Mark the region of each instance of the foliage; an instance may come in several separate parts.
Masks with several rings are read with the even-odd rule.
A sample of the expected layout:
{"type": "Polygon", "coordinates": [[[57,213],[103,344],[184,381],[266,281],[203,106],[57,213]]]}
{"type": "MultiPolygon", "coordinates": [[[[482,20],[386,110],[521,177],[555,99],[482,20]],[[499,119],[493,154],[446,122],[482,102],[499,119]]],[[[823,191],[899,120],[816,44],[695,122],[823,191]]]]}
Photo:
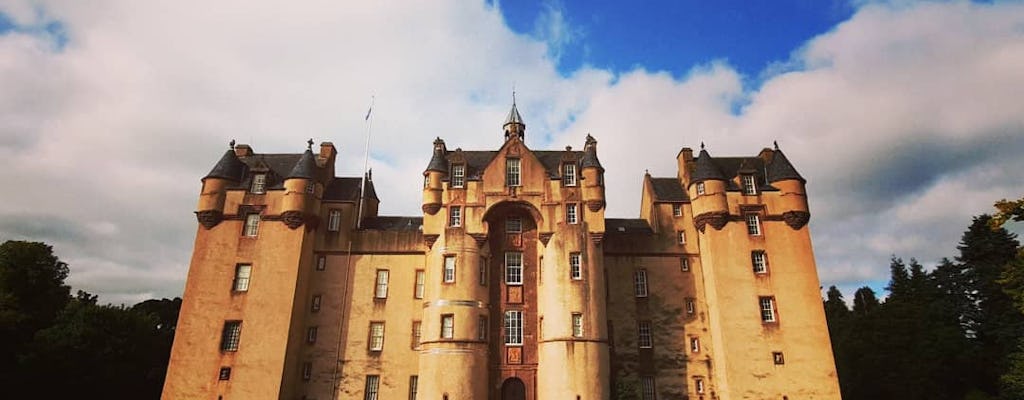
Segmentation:
{"type": "Polygon", "coordinates": [[[994,229],[998,229],[1002,227],[1002,225],[1011,220],[1019,222],[1024,220],[1024,198],[1016,200],[1011,200],[1003,199],[996,202],[994,206],[998,211],[993,217],[990,222],[990,226],[994,229]]]}

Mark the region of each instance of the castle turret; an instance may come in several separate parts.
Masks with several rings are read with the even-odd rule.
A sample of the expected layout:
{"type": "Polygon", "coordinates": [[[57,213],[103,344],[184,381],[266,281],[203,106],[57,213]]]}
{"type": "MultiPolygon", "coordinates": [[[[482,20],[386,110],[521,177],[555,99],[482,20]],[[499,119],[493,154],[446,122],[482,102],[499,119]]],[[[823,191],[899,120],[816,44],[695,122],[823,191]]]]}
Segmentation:
{"type": "Polygon", "coordinates": [[[424,179],[422,211],[427,214],[432,215],[436,214],[440,209],[442,202],[442,180],[448,172],[448,165],[445,156],[447,151],[443,140],[438,137],[433,144],[433,155],[424,173],[424,179]]]}
{"type": "Polygon", "coordinates": [[[582,183],[583,189],[583,199],[588,209],[592,212],[596,212],[605,206],[605,192],[603,183],[603,174],[604,170],[597,156],[597,142],[592,136],[587,134],[581,165],[583,179],[582,183]]]}
{"type": "Polygon", "coordinates": [[[246,165],[239,160],[236,154],[235,143],[232,139],[229,148],[214,167],[202,180],[203,186],[198,203],[196,213],[199,221],[205,228],[211,228],[216,225],[222,220],[223,216],[226,195],[228,186],[239,183],[243,178],[246,171],[246,165]]]}
{"type": "Polygon", "coordinates": [[[807,223],[810,217],[805,188],[806,180],[800,175],[775,143],[770,162],[766,165],[766,174],[769,182],[781,191],[779,209],[785,221],[794,229],[798,229],[807,223]]]}
{"type": "Polygon", "coordinates": [[[721,229],[728,221],[728,204],[726,194],[726,187],[727,179],[718,166],[714,162],[702,143],[700,153],[694,164],[687,187],[692,203],[694,218],[694,223],[702,232],[706,224],[710,224],[716,229],[721,229]]]}
{"type": "Polygon", "coordinates": [[[316,158],[311,149],[314,140],[310,139],[306,150],[300,157],[284,181],[285,193],[281,203],[281,215],[287,225],[294,228],[302,224],[311,210],[312,195],[315,194],[316,186],[317,167],[316,158]]]}

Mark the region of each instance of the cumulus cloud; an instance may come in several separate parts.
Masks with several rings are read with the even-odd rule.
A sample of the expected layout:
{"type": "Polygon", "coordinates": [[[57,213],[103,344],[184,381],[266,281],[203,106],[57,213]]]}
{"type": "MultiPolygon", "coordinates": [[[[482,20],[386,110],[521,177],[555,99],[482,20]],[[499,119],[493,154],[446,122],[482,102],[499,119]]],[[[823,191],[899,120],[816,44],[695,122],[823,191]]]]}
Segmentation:
{"type": "Polygon", "coordinates": [[[0,35],[0,156],[6,160],[0,181],[7,190],[0,206],[0,238],[49,241],[72,267],[71,285],[100,294],[105,301],[132,302],[151,296],[180,295],[196,226],[192,212],[200,181],[231,139],[252,144],[258,152],[299,152],[309,136],[340,146],[339,174],[359,175],[365,129],[362,120],[371,95],[376,95],[372,162],[383,214],[417,215],[420,177],[434,136],[444,137],[451,148],[492,149],[501,143],[500,123],[509,106],[509,88],[514,81],[527,126],[527,144],[534,148],[581,147],[586,133],[595,135],[608,176],[610,217],[636,217],[642,171],[673,177],[677,150],[705,141],[714,155],[752,155],[776,139],[810,183],[812,227],[823,282],[848,285],[885,279],[888,256],[895,253],[929,262],[950,254],[972,215],[987,211],[994,199],[1020,196],[1024,118],[1017,96],[1024,79],[1024,6],[932,3],[862,5],[852,18],[809,42],[753,81],[723,62],[692,66],[684,77],[643,69],[621,72],[582,67],[564,76],[555,69],[560,46],[586,46],[560,7],[550,6],[538,24],[543,35],[523,35],[510,31],[496,5],[461,2],[378,2],[356,5],[325,2],[303,5],[238,2],[3,2],[0,11],[17,27],[0,35]]]}

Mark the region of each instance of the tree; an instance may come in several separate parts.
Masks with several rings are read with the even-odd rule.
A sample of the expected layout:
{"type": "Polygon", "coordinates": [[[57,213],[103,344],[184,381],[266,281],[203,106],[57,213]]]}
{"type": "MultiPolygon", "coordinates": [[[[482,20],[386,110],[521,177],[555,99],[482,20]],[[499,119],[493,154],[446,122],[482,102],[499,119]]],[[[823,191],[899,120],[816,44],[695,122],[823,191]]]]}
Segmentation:
{"type": "Polygon", "coordinates": [[[874,291],[869,287],[865,286],[857,290],[854,295],[853,313],[860,316],[866,315],[872,312],[880,306],[880,304],[874,291]]]}
{"type": "Polygon", "coordinates": [[[1010,200],[1004,199],[997,201],[993,206],[998,210],[990,221],[990,226],[994,229],[998,229],[1002,227],[1002,225],[1011,220],[1019,222],[1024,221],[1024,197],[1017,200],[1010,200]]]}

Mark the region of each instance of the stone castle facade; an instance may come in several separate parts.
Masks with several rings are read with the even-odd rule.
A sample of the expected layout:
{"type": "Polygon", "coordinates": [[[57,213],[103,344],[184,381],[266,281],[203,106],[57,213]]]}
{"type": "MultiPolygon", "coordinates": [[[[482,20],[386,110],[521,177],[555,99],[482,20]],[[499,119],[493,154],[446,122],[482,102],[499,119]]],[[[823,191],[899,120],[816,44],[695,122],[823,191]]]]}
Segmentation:
{"type": "Polygon", "coordinates": [[[632,389],[641,399],[840,399],[808,227],[809,213],[804,180],[777,146],[748,157],[713,157],[702,147],[696,158],[688,147],[679,151],[676,177],[644,176],[639,219],[605,218],[605,187],[595,139],[588,136],[582,150],[535,151],[524,145],[525,125],[514,104],[503,126],[504,141],[496,151],[450,150],[440,138],[433,143],[433,156],[423,175],[422,216],[379,217],[377,196],[369,179],[334,177],[336,150],[330,142],[300,154],[259,154],[247,145],[233,145],[204,179],[196,213],[199,224],[164,392],[163,399],[541,399],[614,399],[632,389]]]}

